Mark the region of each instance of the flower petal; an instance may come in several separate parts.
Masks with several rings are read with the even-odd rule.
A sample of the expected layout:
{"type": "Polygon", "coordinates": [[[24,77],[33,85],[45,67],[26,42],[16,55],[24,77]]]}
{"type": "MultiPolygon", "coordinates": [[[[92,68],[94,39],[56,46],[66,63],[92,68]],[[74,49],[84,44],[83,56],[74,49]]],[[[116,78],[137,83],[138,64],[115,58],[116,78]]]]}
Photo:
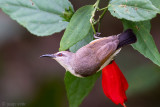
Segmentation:
{"type": "Polygon", "coordinates": [[[126,101],[127,101],[126,93],[125,92],[128,88],[128,83],[124,76],[115,62],[114,60],[113,62],[104,68],[102,70],[102,84],[103,90],[106,96],[110,99],[116,104],[120,104],[119,103],[124,106],[125,106],[124,103],[126,101]]]}

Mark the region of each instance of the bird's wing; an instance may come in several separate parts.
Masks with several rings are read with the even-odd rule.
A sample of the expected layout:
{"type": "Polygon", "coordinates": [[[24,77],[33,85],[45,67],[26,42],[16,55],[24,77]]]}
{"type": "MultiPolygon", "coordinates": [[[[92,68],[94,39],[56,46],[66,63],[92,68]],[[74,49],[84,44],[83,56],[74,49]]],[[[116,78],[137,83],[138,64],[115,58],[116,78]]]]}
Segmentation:
{"type": "Polygon", "coordinates": [[[96,54],[96,55],[98,59],[101,63],[101,66],[107,61],[112,54],[114,54],[115,50],[116,51],[118,44],[118,42],[116,41],[112,41],[108,43],[107,43],[100,48],[98,50],[96,54]]]}
{"type": "Polygon", "coordinates": [[[116,36],[108,36],[110,37],[105,37],[98,39],[96,39],[90,42],[89,45],[92,46],[98,44],[98,45],[101,44],[101,45],[109,42],[117,38],[116,36]]]}
{"type": "MultiPolygon", "coordinates": [[[[94,71],[100,68],[107,60],[116,50],[118,43],[119,43],[118,38],[117,36],[109,36],[111,37],[106,37],[99,39],[95,40],[91,42],[85,46],[84,46],[77,51],[75,57],[77,58],[75,58],[76,60],[76,64],[74,64],[75,68],[78,68],[77,73],[78,71],[79,73],[80,69],[79,68],[83,68],[87,69],[89,68],[96,69],[92,71],[94,71]],[[84,67],[79,67],[80,65],[84,67]],[[84,64],[81,64],[82,63],[84,64]],[[88,64],[90,65],[87,65],[88,64]]],[[[81,70],[82,71],[84,72],[84,70],[81,70]]]]}

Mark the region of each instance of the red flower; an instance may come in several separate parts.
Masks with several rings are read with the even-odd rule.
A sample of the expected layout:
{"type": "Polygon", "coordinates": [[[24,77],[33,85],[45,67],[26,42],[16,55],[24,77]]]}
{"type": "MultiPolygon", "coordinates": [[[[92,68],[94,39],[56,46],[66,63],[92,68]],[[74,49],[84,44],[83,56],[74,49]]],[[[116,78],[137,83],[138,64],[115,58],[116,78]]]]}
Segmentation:
{"type": "Polygon", "coordinates": [[[116,104],[120,104],[119,103],[123,106],[125,107],[125,106],[124,102],[128,100],[127,99],[125,92],[128,88],[128,84],[127,81],[124,76],[115,62],[114,60],[113,62],[104,68],[102,70],[102,84],[103,90],[106,96],[110,99],[116,104]]]}

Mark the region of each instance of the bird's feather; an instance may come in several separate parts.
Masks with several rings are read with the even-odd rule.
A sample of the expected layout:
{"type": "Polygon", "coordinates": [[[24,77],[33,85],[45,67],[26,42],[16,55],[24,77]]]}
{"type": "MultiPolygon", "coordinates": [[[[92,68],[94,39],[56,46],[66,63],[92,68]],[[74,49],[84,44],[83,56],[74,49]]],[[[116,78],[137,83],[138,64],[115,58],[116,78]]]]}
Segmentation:
{"type": "Polygon", "coordinates": [[[75,63],[74,64],[74,69],[76,73],[81,75],[84,76],[88,76],[93,74],[97,72],[101,67],[114,52],[115,52],[119,42],[117,36],[109,36],[111,37],[106,37],[99,39],[95,40],[91,42],[87,45],[81,48],[77,51],[73,62],[77,62],[75,63]]]}

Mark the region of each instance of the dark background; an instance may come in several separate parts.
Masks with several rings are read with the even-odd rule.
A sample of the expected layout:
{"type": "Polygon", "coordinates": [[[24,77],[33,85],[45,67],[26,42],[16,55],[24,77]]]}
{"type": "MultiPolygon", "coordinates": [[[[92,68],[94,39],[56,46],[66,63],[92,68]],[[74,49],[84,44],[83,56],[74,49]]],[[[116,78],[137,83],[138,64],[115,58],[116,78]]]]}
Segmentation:
{"type": "MultiPolygon", "coordinates": [[[[40,59],[39,56],[43,54],[50,53],[54,53],[58,51],[59,47],[60,40],[64,32],[57,33],[53,35],[45,37],[39,37],[35,36],[30,33],[24,28],[11,19],[5,14],[0,10],[0,107],[4,107],[8,105],[16,107],[25,105],[27,107],[68,107],[68,105],[64,83],[65,69],[59,65],[56,61],[49,59],[40,59]]],[[[160,107],[160,90],[160,72],[160,68],[147,59],[137,51],[130,46],[128,46],[123,48],[123,49],[117,57],[116,60],[117,63],[126,77],[129,83],[129,88],[127,92],[128,100],[125,104],[129,107],[160,107]]],[[[116,105],[103,94],[101,83],[101,78],[99,78],[96,83],[94,87],[87,97],[86,97],[80,107],[121,107],[120,105],[116,105]]],[[[108,11],[104,18],[103,17],[101,28],[102,36],[107,36],[120,33],[124,30],[121,21],[111,16],[108,11]]],[[[160,50],[160,15],[159,15],[151,21],[152,26],[151,33],[159,50],[160,50]]],[[[94,4],[95,0],[92,1],[88,0],[70,0],[76,10],[82,6],[89,4],[94,4]]],[[[104,0],[101,1],[101,7],[106,6],[107,2],[104,0]]]]}

